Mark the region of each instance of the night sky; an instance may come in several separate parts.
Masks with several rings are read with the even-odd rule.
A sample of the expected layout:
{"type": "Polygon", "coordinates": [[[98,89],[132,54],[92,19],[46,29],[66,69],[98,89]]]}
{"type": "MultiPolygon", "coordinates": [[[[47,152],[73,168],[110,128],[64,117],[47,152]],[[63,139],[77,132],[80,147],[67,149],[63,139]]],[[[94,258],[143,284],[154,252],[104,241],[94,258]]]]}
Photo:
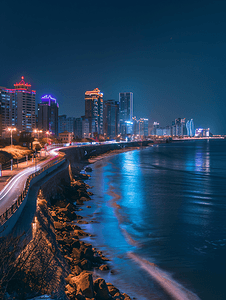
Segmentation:
{"type": "Polygon", "coordinates": [[[194,118],[195,127],[209,127],[214,134],[226,134],[226,1],[135,1],[48,1],[18,1],[2,0],[0,8],[0,33],[1,39],[0,62],[0,85],[10,88],[24,76],[26,82],[32,83],[32,88],[37,91],[37,104],[43,94],[52,94],[57,100],[60,106],[60,114],[78,117],[84,114],[84,92],[98,87],[104,94],[104,100],[111,99],[118,100],[118,94],[125,91],[134,93],[134,115],[138,117],[148,117],[151,123],[158,120],[161,126],[170,125],[175,118],[194,118]]]}

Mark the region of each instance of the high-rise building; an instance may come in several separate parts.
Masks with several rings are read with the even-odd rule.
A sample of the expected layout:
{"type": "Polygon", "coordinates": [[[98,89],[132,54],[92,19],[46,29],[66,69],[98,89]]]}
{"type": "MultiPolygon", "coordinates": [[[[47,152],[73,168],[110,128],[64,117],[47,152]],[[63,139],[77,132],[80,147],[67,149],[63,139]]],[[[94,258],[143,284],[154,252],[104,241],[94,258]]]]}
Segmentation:
{"type": "Polygon", "coordinates": [[[15,104],[11,105],[18,109],[17,110],[17,125],[18,130],[23,131],[32,132],[33,128],[34,130],[36,125],[35,105],[35,101],[36,91],[32,90],[31,89],[31,85],[27,83],[25,83],[24,78],[25,77],[21,77],[21,79],[20,83],[18,83],[14,84],[15,89],[15,104]]]}
{"type": "Polygon", "coordinates": [[[176,119],[174,119],[176,120],[172,122],[172,136],[182,136],[186,135],[185,120],[185,118],[182,119],[180,118],[176,119]]]}
{"type": "Polygon", "coordinates": [[[103,125],[104,123],[104,135],[109,138],[115,138],[118,134],[118,130],[119,112],[119,102],[112,100],[106,100],[108,101],[104,101],[104,120],[103,125]]]}
{"type": "Polygon", "coordinates": [[[54,98],[50,95],[46,95],[41,98],[41,103],[38,104],[38,128],[44,131],[48,131],[52,133],[54,135],[58,136],[58,114],[59,106],[55,98],[54,98]]]}
{"type": "Polygon", "coordinates": [[[171,127],[169,126],[167,126],[162,129],[163,131],[163,136],[171,136],[171,127]]]}
{"type": "Polygon", "coordinates": [[[195,135],[194,128],[194,123],[192,118],[189,122],[189,119],[186,123],[187,136],[194,136],[195,135]]]}
{"type": "Polygon", "coordinates": [[[31,90],[31,85],[25,82],[23,77],[21,77],[21,82],[14,84],[14,89],[9,89],[4,87],[0,87],[0,107],[1,105],[0,111],[2,122],[0,128],[2,128],[2,134],[6,130],[8,126],[15,126],[20,131],[24,131],[31,132],[36,126],[35,103],[36,90],[31,90]]]}
{"type": "Polygon", "coordinates": [[[153,124],[153,128],[151,132],[152,135],[157,135],[157,132],[156,131],[159,127],[159,123],[158,122],[154,122],[153,124]]]}
{"type": "Polygon", "coordinates": [[[103,134],[103,95],[98,88],[97,88],[92,91],[86,91],[85,94],[85,118],[88,119],[89,123],[89,136],[92,137],[94,136],[94,133],[103,134]]]}
{"type": "Polygon", "coordinates": [[[76,137],[75,132],[75,124],[76,118],[74,117],[68,117],[65,115],[60,115],[58,118],[58,133],[62,133],[66,131],[69,132],[73,132],[73,133],[76,137]]]}
{"type": "Polygon", "coordinates": [[[192,118],[190,121],[190,136],[194,136],[195,134],[194,122],[192,118]]]}
{"type": "Polygon", "coordinates": [[[148,121],[150,121],[146,118],[140,118],[138,122],[140,123],[138,123],[139,125],[139,136],[142,137],[140,136],[147,137],[148,135],[148,121]]]}
{"type": "Polygon", "coordinates": [[[90,136],[89,124],[89,120],[86,118],[85,117],[85,116],[80,117],[82,118],[82,137],[85,138],[89,138],[90,136]]]}
{"type": "Polygon", "coordinates": [[[65,115],[59,115],[58,118],[58,134],[67,131],[67,116],[65,115]]]}
{"type": "Polygon", "coordinates": [[[17,114],[14,113],[12,117],[12,105],[13,101],[15,104],[15,93],[10,89],[8,89],[4,87],[0,87],[0,122],[1,120],[0,127],[0,136],[4,136],[4,134],[7,129],[7,127],[16,125],[16,122],[17,114]]]}
{"type": "Polygon", "coordinates": [[[136,117],[134,117],[132,118],[133,122],[133,133],[135,137],[139,137],[139,138],[143,137],[147,137],[148,135],[148,119],[144,118],[141,118],[137,120],[136,117]]]}
{"type": "Polygon", "coordinates": [[[186,123],[187,136],[190,136],[190,122],[189,119],[186,123]]]}
{"type": "Polygon", "coordinates": [[[75,128],[74,132],[75,138],[81,138],[83,137],[82,132],[82,117],[78,118],[76,118],[75,121],[75,128]]]}
{"type": "Polygon", "coordinates": [[[74,134],[75,128],[75,117],[68,117],[67,120],[67,131],[69,132],[73,132],[74,134]]]}
{"type": "Polygon", "coordinates": [[[130,121],[132,121],[133,115],[133,93],[131,92],[126,92],[122,93],[119,93],[119,120],[120,132],[122,135],[126,135],[126,128],[127,126],[125,122],[130,121]]]}

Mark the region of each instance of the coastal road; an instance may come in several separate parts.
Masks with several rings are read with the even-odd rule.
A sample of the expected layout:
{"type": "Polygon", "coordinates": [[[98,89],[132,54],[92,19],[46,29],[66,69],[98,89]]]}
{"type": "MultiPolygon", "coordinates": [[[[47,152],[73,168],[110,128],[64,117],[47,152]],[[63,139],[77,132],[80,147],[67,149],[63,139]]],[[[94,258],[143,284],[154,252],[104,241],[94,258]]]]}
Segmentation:
{"type": "Polygon", "coordinates": [[[29,175],[41,169],[45,165],[51,161],[58,155],[58,152],[55,148],[54,151],[50,151],[49,153],[51,157],[35,166],[29,167],[26,168],[17,174],[13,176],[13,177],[0,193],[0,215],[4,213],[6,210],[8,208],[16,201],[18,197],[22,192],[26,184],[26,181],[29,175]]]}

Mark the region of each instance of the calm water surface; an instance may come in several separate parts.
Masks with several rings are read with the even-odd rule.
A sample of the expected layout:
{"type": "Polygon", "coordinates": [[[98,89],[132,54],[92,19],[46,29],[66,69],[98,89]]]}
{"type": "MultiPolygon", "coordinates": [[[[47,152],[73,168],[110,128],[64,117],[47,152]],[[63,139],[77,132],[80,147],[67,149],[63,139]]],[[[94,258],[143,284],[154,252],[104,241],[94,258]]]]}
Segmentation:
{"type": "Polygon", "coordinates": [[[93,208],[83,210],[82,215],[93,222],[86,226],[88,231],[96,235],[91,241],[94,245],[104,250],[111,260],[112,267],[116,272],[115,276],[106,271],[98,273],[109,282],[115,283],[121,290],[138,299],[226,299],[226,144],[226,140],[188,141],[154,146],[146,149],[123,153],[105,159],[94,164],[91,178],[87,183],[92,186],[93,200],[89,203],[93,208]]]}

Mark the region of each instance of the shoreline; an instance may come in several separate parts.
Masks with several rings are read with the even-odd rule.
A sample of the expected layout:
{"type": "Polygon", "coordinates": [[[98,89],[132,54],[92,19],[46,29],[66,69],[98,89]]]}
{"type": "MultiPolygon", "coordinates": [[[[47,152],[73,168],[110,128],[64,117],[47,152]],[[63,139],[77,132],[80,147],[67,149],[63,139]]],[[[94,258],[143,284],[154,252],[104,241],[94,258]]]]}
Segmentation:
{"type": "MultiPolygon", "coordinates": [[[[157,289],[153,290],[153,294],[152,297],[160,297],[155,293],[160,291],[161,299],[169,299],[171,296],[176,299],[199,299],[197,295],[191,292],[170,276],[168,276],[167,272],[151,262],[133,254],[133,252],[129,252],[127,256],[131,259],[152,278],[154,282],[154,285],[157,284],[157,289]],[[167,278],[169,286],[165,286],[164,283],[165,278],[167,278]]],[[[140,291],[132,290],[128,289],[127,280],[123,283],[122,281],[117,281],[121,278],[116,276],[119,274],[122,269],[117,269],[117,262],[115,266],[115,258],[117,257],[117,253],[112,252],[109,247],[110,252],[108,252],[108,248],[101,244],[101,241],[96,237],[96,233],[98,233],[98,227],[94,225],[93,230],[89,231],[89,226],[87,223],[92,224],[92,219],[96,219],[98,224],[98,217],[94,216],[95,211],[87,215],[88,210],[84,208],[86,212],[84,218],[88,222],[84,223],[83,227],[86,232],[92,233],[95,237],[88,237],[87,241],[91,243],[94,239],[94,244],[97,248],[104,249],[112,264],[112,267],[116,275],[114,279],[109,272],[105,272],[103,279],[110,278],[115,286],[119,285],[120,290],[124,288],[127,293],[134,299],[150,299],[144,295],[140,294],[140,291]]],[[[107,203],[117,212],[121,207],[117,202],[120,198],[120,196],[110,189],[108,194],[112,199],[107,203]]],[[[105,154],[100,157],[94,158],[88,161],[93,165],[107,158],[128,151],[117,151],[114,153],[110,153],[106,155],[105,154]]],[[[125,229],[121,228],[124,236],[128,243],[133,246],[139,247],[139,243],[135,241],[125,229]]],[[[96,199],[92,199],[95,210],[96,211],[98,208],[98,204],[96,208],[96,204],[96,199]]],[[[136,150],[142,150],[140,147],[135,149],[131,149],[131,151],[136,150]]],[[[104,162],[100,165],[105,166],[108,162],[106,159],[106,163],[104,162]]],[[[113,216],[120,222],[120,221],[117,216],[113,216]]],[[[96,185],[93,182],[92,185],[96,185]]],[[[88,183],[88,180],[85,182],[88,183]]],[[[125,274],[125,272],[121,273],[125,274]]]]}
{"type": "MultiPolygon", "coordinates": [[[[82,252],[88,252],[93,251],[87,256],[79,253],[76,259],[80,269],[76,268],[72,270],[68,277],[65,279],[67,284],[65,287],[66,291],[65,292],[69,299],[81,299],[79,298],[74,298],[75,294],[75,290],[71,290],[77,286],[83,285],[83,281],[85,280],[87,285],[87,275],[89,279],[89,291],[91,286],[92,288],[92,279],[93,281],[94,291],[93,295],[90,290],[87,295],[85,293],[88,291],[83,291],[85,295],[89,297],[85,299],[90,299],[90,298],[91,293],[93,298],[91,299],[100,299],[104,300],[117,299],[130,300],[132,299],[129,295],[121,291],[115,286],[113,284],[106,281],[101,277],[100,273],[108,271],[109,273],[114,274],[115,272],[111,265],[110,260],[102,252],[101,247],[93,247],[88,240],[88,242],[84,242],[82,241],[96,236],[91,235],[86,229],[83,230],[82,226],[93,222],[82,221],[83,217],[76,213],[80,211],[91,207],[88,204],[85,208],[84,206],[91,198],[93,194],[92,192],[86,192],[91,188],[85,181],[91,176],[85,170],[86,167],[113,156],[121,153],[138,150],[149,147],[131,147],[122,149],[112,150],[103,154],[89,158],[87,161],[80,161],[77,167],[77,169],[74,175],[74,184],[79,183],[76,189],[80,190],[82,187],[83,191],[79,196],[80,199],[75,200],[71,197],[74,202],[77,220],[73,221],[79,225],[74,225],[79,232],[80,236],[76,237],[80,240],[80,249],[82,246],[82,252]],[[94,271],[98,269],[98,274],[94,271]],[[94,277],[90,279],[90,274],[94,277]],[[89,265],[89,260],[91,261],[91,265],[89,265]]],[[[71,261],[70,257],[66,257],[67,261],[70,265],[72,261],[71,261]]],[[[134,296],[133,299],[137,299],[134,296]]],[[[69,202],[71,202],[70,198],[69,202]]]]}
{"type": "MultiPolygon", "coordinates": [[[[139,292],[134,291],[132,292],[128,291],[128,286],[123,287],[122,282],[117,282],[117,275],[119,272],[115,266],[113,260],[118,255],[112,252],[109,256],[108,250],[103,248],[97,241],[96,236],[97,232],[95,230],[91,232],[89,230],[89,224],[95,223],[99,223],[98,216],[93,216],[96,214],[96,210],[98,206],[95,200],[91,198],[91,201],[93,201],[93,205],[95,209],[92,213],[82,217],[87,221],[81,222],[81,226],[84,231],[92,234],[83,238],[89,243],[94,243],[95,247],[99,249],[109,257],[110,266],[109,270],[104,270],[105,274],[102,275],[105,280],[110,276],[116,276],[113,281],[113,277],[109,280],[113,282],[113,284],[121,290],[125,289],[126,293],[133,299],[149,299],[145,296],[141,296],[139,292]]],[[[88,162],[81,171],[81,174],[91,174],[92,178],[92,172],[85,171],[86,167],[92,167],[92,165],[96,165],[100,162],[102,167],[106,162],[107,164],[107,159],[116,155],[126,152],[130,152],[136,150],[141,150],[153,147],[154,145],[143,147],[135,147],[122,149],[118,150],[114,150],[104,154],[88,159],[88,162]]],[[[115,211],[121,208],[117,201],[122,198],[120,197],[112,191],[110,191],[109,196],[111,196],[110,205],[115,211]]],[[[136,241],[134,241],[132,237],[128,234],[127,234],[126,230],[123,230],[123,235],[126,235],[125,239],[129,241],[129,244],[139,246],[136,241]]],[[[86,213],[92,206],[88,206],[81,209],[86,213]]],[[[96,275],[98,278],[101,272],[98,270],[96,275]]],[[[84,182],[89,183],[89,178],[84,182]]],[[[115,216],[116,220],[118,218],[115,216]]]]}
{"type": "MultiPolygon", "coordinates": [[[[88,248],[92,247],[92,251],[96,254],[98,258],[98,263],[93,269],[86,265],[88,264],[82,264],[87,269],[91,269],[91,273],[94,281],[93,282],[94,285],[101,282],[102,287],[99,286],[99,290],[103,288],[105,291],[105,297],[102,293],[101,299],[116,299],[115,296],[118,299],[131,300],[130,296],[125,293],[118,291],[120,290],[111,283],[107,282],[97,274],[95,272],[96,269],[100,272],[107,271],[112,274],[116,273],[109,264],[110,260],[104,254],[103,256],[102,250],[98,250],[100,247],[94,248],[89,242],[85,243],[81,241],[83,246],[87,246],[88,248]],[[107,289],[109,294],[110,298],[107,295],[107,289]]],[[[76,200],[76,208],[78,204],[80,208],[75,210],[77,211],[85,210],[84,206],[86,201],[92,200],[90,196],[94,194],[91,192],[87,192],[91,187],[85,182],[91,176],[85,170],[86,168],[107,158],[117,155],[121,153],[152,147],[151,145],[147,147],[133,147],[121,149],[113,150],[103,154],[89,158],[87,161],[80,161],[77,171],[75,175],[80,182],[79,187],[84,186],[88,196],[88,199],[85,200],[84,194],[80,199],[81,200],[76,200]],[[80,176],[84,176],[84,178],[78,179],[80,176]],[[80,184],[82,180],[83,184],[80,184]]],[[[71,289],[73,286],[73,271],[66,279],[67,285],[65,286],[66,290],[66,295],[71,299],[75,299],[70,297],[73,293],[71,289]]],[[[76,225],[79,230],[81,235],[81,239],[91,238],[96,236],[91,235],[85,228],[84,230],[80,227],[76,225]]],[[[86,221],[82,221],[83,217],[76,215],[80,219],[76,221],[79,226],[86,225],[93,222],[92,220],[86,221]]],[[[77,275],[78,269],[75,273],[78,278],[84,271],[77,275]]],[[[86,209],[92,207],[87,204],[86,209]]],[[[72,261],[68,258],[69,262],[72,261]]],[[[97,295],[97,298],[92,299],[99,299],[97,295]]],[[[133,299],[137,299],[134,296],[133,299]]],[[[84,262],[82,260],[80,263],[84,262]]],[[[89,255],[88,259],[89,257],[92,260],[89,255]]]]}

